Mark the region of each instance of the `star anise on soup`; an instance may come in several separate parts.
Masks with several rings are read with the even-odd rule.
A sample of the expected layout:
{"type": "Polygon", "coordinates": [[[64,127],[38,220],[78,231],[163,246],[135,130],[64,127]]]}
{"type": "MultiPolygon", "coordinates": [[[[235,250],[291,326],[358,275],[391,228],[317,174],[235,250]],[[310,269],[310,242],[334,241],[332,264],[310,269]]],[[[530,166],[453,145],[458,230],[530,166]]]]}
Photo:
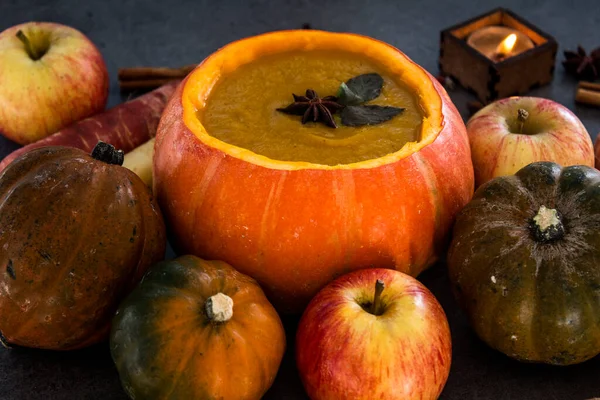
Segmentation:
{"type": "Polygon", "coordinates": [[[302,115],[302,123],[304,124],[309,121],[317,122],[321,122],[330,127],[337,128],[337,125],[333,117],[336,112],[344,108],[344,105],[338,103],[337,97],[333,96],[328,96],[320,98],[314,90],[308,89],[304,97],[293,94],[294,99],[293,103],[284,108],[278,108],[277,111],[294,115],[302,115]]]}
{"type": "Polygon", "coordinates": [[[591,80],[597,79],[600,75],[600,47],[594,50],[588,55],[584,49],[580,46],[578,46],[577,51],[569,51],[571,50],[564,51],[565,60],[563,61],[563,65],[567,72],[571,73],[582,79],[591,80]]]}

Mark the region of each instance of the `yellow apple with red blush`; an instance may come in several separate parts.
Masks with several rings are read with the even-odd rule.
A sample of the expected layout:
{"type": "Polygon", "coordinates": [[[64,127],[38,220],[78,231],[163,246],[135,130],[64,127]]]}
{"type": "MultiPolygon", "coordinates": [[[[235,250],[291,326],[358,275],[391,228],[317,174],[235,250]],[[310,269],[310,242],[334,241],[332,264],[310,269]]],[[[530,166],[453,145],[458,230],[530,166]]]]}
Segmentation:
{"type": "Polygon", "coordinates": [[[528,164],[539,161],[551,161],[563,166],[578,165],[594,166],[594,151],[592,141],[585,127],[576,115],[563,105],[548,99],[533,97],[510,97],[492,103],[477,112],[467,123],[467,127],[475,176],[476,187],[498,176],[512,175],[528,164]]]}
{"type": "Polygon", "coordinates": [[[45,22],[28,22],[7,29],[0,33],[0,133],[19,144],[24,145],[37,141],[75,122],[104,110],[108,98],[109,78],[106,66],[101,54],[94,44],[82,33],[75,29],[61,24],[45,22]]]}

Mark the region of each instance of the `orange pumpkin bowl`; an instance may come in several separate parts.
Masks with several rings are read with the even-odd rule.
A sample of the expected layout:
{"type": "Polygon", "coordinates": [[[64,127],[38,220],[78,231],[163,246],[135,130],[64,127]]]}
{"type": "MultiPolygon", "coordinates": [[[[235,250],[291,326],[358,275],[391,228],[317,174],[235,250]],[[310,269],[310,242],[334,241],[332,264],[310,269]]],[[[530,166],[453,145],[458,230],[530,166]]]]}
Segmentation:
{"type": "Polygon", "coordinates": [[[301,30],[273,32],[237,41],[222,48],[206,59],[182,82],[165,109],[158,128],[153,163],[154,189],[177,250],[205,258],[223,260],[259,282],[277,309],[283,312],[300,312],[319,289],[339,275],[356,269],[372,267],[392,268],[416,276],[439,258],[446,249],[450,227],[456,214],[472,198],[474,181],[469,144],[464,123],[445,91],[435,79],[396,48],[372,38],[351,34],[301,30]],[[215,83],[244,64],[271,54],[304,49],[340,50],[362,54],[385,68],[393,78],[400,79],[415,92],[423,109],[423,118],[420,142],[408,142],[398,151],[376,159],[335,166],[291,161],[278,161],[211,137],[197,117],[197,112],[203,108],[215,83]]]}

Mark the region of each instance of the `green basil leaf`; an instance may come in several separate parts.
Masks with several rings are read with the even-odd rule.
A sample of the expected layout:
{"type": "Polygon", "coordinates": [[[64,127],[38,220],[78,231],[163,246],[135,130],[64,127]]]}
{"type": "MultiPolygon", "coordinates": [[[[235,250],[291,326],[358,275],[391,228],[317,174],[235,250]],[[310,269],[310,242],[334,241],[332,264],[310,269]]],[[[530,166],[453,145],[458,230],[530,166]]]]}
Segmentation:
{"type": "MultiPolygon", "coordinates": [[[[377,98],[380,94],[384,82],[382,77],[376,73],[369,73],[367,74],[359,75],[349,80],[345,83],[348,89],[354,93],[358,97],[362,99],[362,102],[366,102],[377,98]]],[[[357,105],[355,104],[347,104],[350,105],[357,105]]]]}
{"type": "Polygon", "coordinates": [[[361,97],[355,93],[348,87],[346,83],[342,83],[339,88],[337,95],[338,99],[338,103],[345,105],[358,105],[366,101],[361,97]]]}
{"type": "Polygon", "coordinates": [[[343,109],[341,113],[341,121],[343,125],[350,126],[354,126],[375,125],[390,120],[405,110],[404,108],[400,108],[388,106],[368,105],[364,105],[362,106],[348,106],[343,109]]]}

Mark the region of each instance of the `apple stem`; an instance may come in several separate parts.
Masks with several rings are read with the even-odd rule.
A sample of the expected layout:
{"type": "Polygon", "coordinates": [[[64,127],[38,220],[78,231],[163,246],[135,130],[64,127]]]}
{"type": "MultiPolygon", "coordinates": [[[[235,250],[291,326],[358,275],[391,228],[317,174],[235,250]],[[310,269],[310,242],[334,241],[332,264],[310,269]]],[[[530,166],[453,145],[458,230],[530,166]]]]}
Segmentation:
{"type": "Polygon", "coordinates": [[[376,282],[375,287],[375,291],[374,298],[373,302],[371,306],[371,313],[375,315],[379,315],[380,301],[381,294],[385,287],[385,284],[383,280],[379,279],[376,282]]]}
{"type": "Polygon", "coordinates": [[[35,50],[27,36],[24,34],[22,30],[18,30],[17,34],[16,32],[16,37],[23,43],[26,51],[31,59],[36,60],[40,59],[41,57],[35,50]]]}
{"type": "Polygon", "coordinates": [[[524,109],[519,109],[518,112],[518,120],[520,124],[519,127],[519,133],[522,134],[523,129],[525,121],[528,119],[529,115],[529,113],[524,109]]]}

